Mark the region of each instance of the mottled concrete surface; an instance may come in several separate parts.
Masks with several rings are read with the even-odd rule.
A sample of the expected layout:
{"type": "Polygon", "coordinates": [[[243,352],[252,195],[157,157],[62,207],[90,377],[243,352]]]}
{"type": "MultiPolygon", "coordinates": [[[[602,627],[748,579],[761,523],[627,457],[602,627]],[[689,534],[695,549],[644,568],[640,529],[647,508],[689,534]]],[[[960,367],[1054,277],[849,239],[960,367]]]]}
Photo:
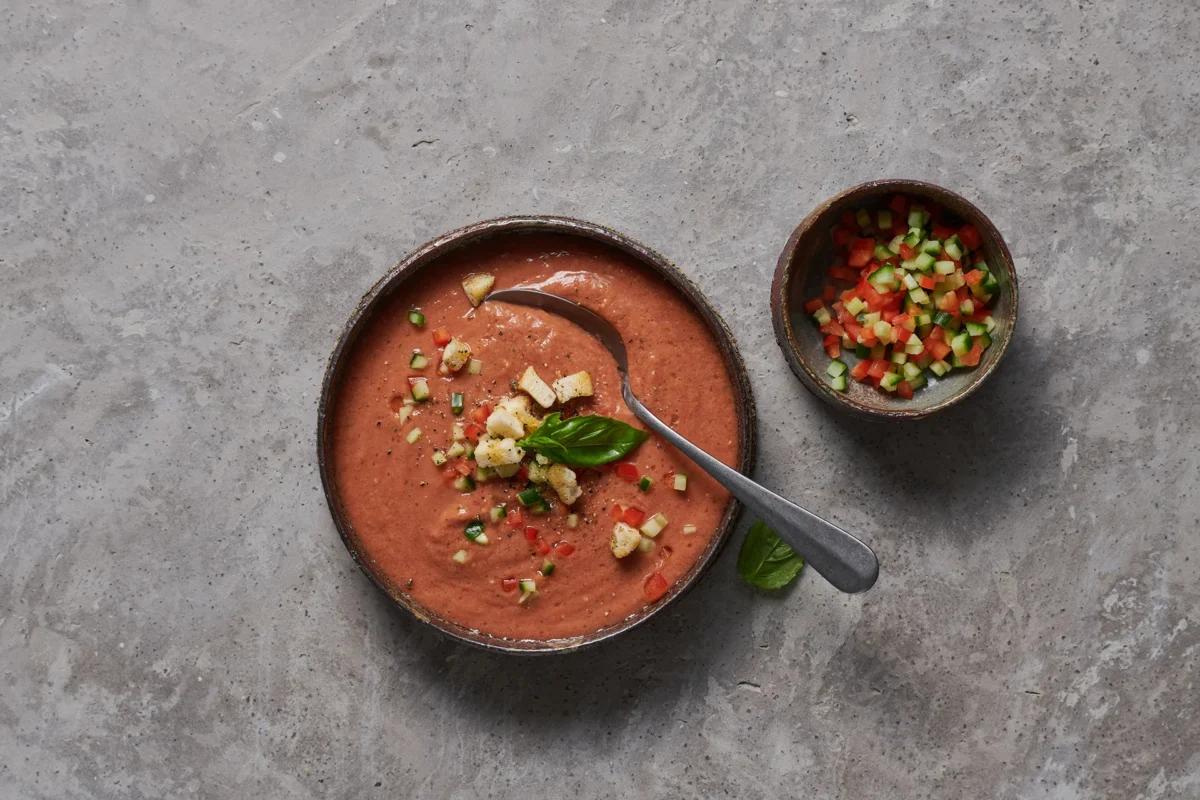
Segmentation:
{"type": "Polygon", "coordinates": [[[1194,2],[775,2],[192,2],[4,2],[0,39],[0,798],[454,797],[1193,798],[1200,796],[1200,450],[1196,324],[1200,238],[1200,11],[1194,2]],[[699,588],[659,620],[592,654],[536,662],[488,656],[439,641],[396,612],[353,566],[332,527],[318,483],[313,438],[318,381],[337,331],[360,294],[405,251],[439,232],[486,216],[551,211],[608,223],[663,250],[699,282],[736,330],[753,374],[762,421],[760,477],[866,537],[882,556],[882,580],[867,597],[840,597],[813,574],[782,599],[759,596],[737,582],[731,549],[699,588]],[[818,200],[857,181],[884,175],[926,176],[974,198],[1008,235],[1023,281],[1022,323],[1004,369],[965,407],[904,430],[869,428],[831,415],[790,376],[769,332],[766,285],[785,236],[818,200]]]}

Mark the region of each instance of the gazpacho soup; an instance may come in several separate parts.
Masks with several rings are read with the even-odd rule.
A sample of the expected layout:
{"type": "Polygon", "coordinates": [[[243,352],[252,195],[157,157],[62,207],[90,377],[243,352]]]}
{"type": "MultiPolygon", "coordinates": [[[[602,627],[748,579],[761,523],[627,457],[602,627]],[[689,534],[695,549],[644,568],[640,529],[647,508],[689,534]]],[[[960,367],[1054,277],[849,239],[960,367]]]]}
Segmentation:
{"type": "Polygon", "coordinates": [[[632,257],[611,245],[567,234],[510,232],[493,235],[436,258],[396,290],[350,343],[334,393],[328,428],[331,474],[353,548],[370,573],[427,613],[492,636],[529,641],[579,637],[615,625],[663,597],[700,559],[717,533],[730,500],[724,490],[668,444],[645,430],[622,401],[617,365],[600,343],[568,321],[547,311],[482,299],[491,290],[521,286],[551,292],[583,304],[615,323],[627,343],[633,391],[665,422],[728,465],[739,463],[739,431],[734,384],[713,334],[687,298],[632,257]]]}

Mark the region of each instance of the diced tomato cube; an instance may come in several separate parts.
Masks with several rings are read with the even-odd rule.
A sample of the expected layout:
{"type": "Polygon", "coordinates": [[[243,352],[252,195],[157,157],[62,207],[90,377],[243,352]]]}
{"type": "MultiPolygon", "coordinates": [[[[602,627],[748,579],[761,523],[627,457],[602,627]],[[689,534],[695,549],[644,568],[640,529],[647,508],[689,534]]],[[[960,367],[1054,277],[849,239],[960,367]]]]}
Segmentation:
{"type": "Polygon", "coordinates": [[[632,506],[624,509],[620,520],[634,527],[640,527],[645,520],[646,514],[643,510],[632,506]]]}
{"type": "Polygon", "coordinates": [[[667,593],[669,586],[661,572],[655,572],[646,579],[644,586],[644,597],[649,602],[657,601],[667,593]]]}
{"type": "Polygon", "coordinates": [[[625,507],[619,504],[614,504],[610,510],[610,515],[613,520],[619,521],[622,519],[625,509],[625,507]]]}
{"type": "Polygon", "coordinates": [[[469,416],[472,421],[480,425],[485,425],[488,418],[493,413],[493,407],[489,404],[485,404],[473,409],[469,416]]]}
{"type": "Polygon", "coordinates": [[[821,298],[827,303],[832,303],[836,297],[836,290],[832,284],[825,284],[822,290],[821,298]]]}
{"type": "Polygon", "coordinates": [[[635,482],[640,478],[640,473],[636,464],[629,462],[621,462],[615,465],[614,470],[618,477],[628,482],[635,482]]]}
{"type": "Polygon", "coordinates": [[[855,365],[850,372],[851,377],[857,381],[863,381],[867,378],[869,370],[873,362],[868,359],[864,359],[855,365]]]}
{"type": "Polygon", "coordinates": [[[871,364],[868,370],[868,375],[872,378],[877,379],[881,378],[887,371],[889,367],[889,362],[885,359],[871,360],[871,364]]]}
{"type": "Polygon", "coordinates": [[[902,326],[893,325],[893,334],[898,342],[905,343],[913,336],[913,332],[902,326]]]}
{"type": "Polygon", "coordinates": [[[556,553],[565,557],[572,555],[575,551],[575,546],[568,542],[564,541],[560,541],[553,546],[556,553]]]}
{"type": "Polygon", "coordinates": [[[534,543],[535,549],[538,554],[543,556],[549,554],[551,551],[551,546],[539,537],[534,543]]]}
{"type": "Polygon", "coordinates": [[[913,395],[913,389],[910,383],[906,381],[903,381],[897,385],[897,394],[904,399],[912,399],[913,395]]]}
{"type": "Polygon", "coordinates": [[[931,275],[922,275],[918,278],[918,282],[921,287],[926,290],[933,290],[937,282],[935,278],[931,275]]]}
{"type": "Polygon", "coordinates": [[[903,259],[908,260],[914,259],[918,252],[912,247],[905,243],[900,243],[900,255],[903,259]]]}
{"type": "Polygon", "coordinates": [[[926,338],[926,342],[939,341],[945,341],[945,331],[941,326],[935,325],[926,338]]]}
{"type": "Polygon", "coordinates": [[[860,268],[867,264],[870,260],[875,246],[874,240],[870,238],[856,238],[851,243],[849,255],[847,262],[849,266],[853,267],[860,268]]]}
{"type": "Polygon", "coordinates": [[[952,292],[948,292],[939,299],[936,305],[938,309],[944,311],[952,313],[957,312],[960,303],[960,299],[956,293],[952,292]]]}
{"type": "Polygon", "coordinates": [[[847,335],[856,342],[861,341],[861,337],[863,332],[863,328],[854,322],[847,321],[844,326],[847,335]]]}
{"type": "Polygon", "coordinates": [[[893,310],[886,310],[881,313],[881,319],[889,323],[890,325],[897,316],[897,312],[893,310]]]}
{"type": "Polygon", "coordinates": [[[521,509],[517,508],[508,511],[506,515],[506,521],[509,525],[511,527],[515,529],[522,527],[524,522],[523,514],[521,509]]]}
{"type": "Polygon", "coordinates": [[[888,206],[891,211],[898,215],[905,216],[908,214],[910,202],[906,196],[898,194],[892,197],[889,201],[888,206]]]}
{"type": "Polygon", "coordinates": [[[901,326],[906,328],[910,331],[915,330],[915,324],[911,316],[905,312],[897,315],[891,321],[893,325],[901,326]]]}
{"type": "Polygon", "coordinates": [[[865,326],[860,329],[859,335],[857,338],[858,343],[862,344],[869,347],[874,345],[878,342],[878,338],[872,326],[865,326]]]}
{"type": "Polygon", "coordinates": [[[536,527],[528,526],[523,530],[524,538],[531,543],[537,540],[539,532],[536,527]]]}
{"type": "Polygon", "coordinates": [[[968,353],[961,357],[962,363],[967,366],[977,366],[980,362],[983,351],[983,347],[979,338],[975,338],[968,353]]]}
{"type": "Polygon", "coordinates": [[[944,241],[954,234],[954,230],[948,226],[940,224],[934,224],[931,229],[932,237],[935,239],[944,241]]]}
{"type": "Polygon", "coordinates": [[[831,359],[839,358],[841,354],[841,341],[840,336],[829,335],[824,337],[823,342],[824,350],[831,359]]]}
{"type": "Polygon", "coordinates": [[[926,340],[924,343],[926,349],[934,359],[943,360],[951,351],[951,347],[943,341],[938,341],[926,340]]]}
{"type": "Polygon", "coordinates": [[[448,331],[443,328],[439,328],[432,331],[432,339],[435,345],[440,347],[444,346],[450,342],[452,338],[448,331]]]}
{"type": "Polygon", "coordinates": [[[518,579],[514,577],[506,577],[501,580],[500,585],[503,592],[512,592],[518,587],[518,579]]]}
{"type": "Polygon", "coordinates": [[[808,301],[804,304],[804,308],[807,313],[812,314],[816,312],[821,308],[824,307],[824,302],[819,296],[808,301]]]}
{"type": "Polygon", "coordinates": [[[465,426],[464,432],[468,440],[474,443],[478,442],[485,429],[482,426],[472,423],[465,426]]]}
{"type": "Polygon", "coordinates": [[[977,250],[982,244],[982,238],[979,232],[973,225],[967,224],[959,228],[958,235],[961,242],[970,250],[977,250]]]}

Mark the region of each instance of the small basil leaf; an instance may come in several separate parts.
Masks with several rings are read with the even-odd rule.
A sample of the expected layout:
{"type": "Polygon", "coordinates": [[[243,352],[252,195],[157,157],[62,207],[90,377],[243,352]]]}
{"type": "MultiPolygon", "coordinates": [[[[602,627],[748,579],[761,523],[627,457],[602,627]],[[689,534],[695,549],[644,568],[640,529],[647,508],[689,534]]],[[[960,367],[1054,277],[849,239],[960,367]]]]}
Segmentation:
{"type": "Polygon", "coordinates": [[[803,569],[804,561],[769,527],[759,520],[750,528],[742,544],[737,563],[738,572],[743,580],[753,586],[764,589],[778,589],[786,586],[796,579],[803,569]]]}
{"type": "Polygon", "coordinates": [[[558,412],[547,416],[535,432],[520,441],[519,445],[523,448],[532,450],[556,462],[571,466],[591,467],[597,466],[621,459],[648,438],[648,433],[615,419],[596,415],[579,416],[564,420],[558,412]]]}

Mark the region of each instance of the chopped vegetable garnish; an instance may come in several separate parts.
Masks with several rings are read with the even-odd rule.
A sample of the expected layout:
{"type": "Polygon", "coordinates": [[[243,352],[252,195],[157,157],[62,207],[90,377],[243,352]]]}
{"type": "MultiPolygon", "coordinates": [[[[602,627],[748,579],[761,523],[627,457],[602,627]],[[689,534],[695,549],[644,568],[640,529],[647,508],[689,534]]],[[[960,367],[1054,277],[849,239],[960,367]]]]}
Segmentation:
{"type": "Polygon", "coordinates": [[[652,486],[653,480],[648,476],[642,476],[638,482],[639,489],[643,492],[648,492],[652,486]]]}
{"type": "Polygon", "coordinates": [[[572,528],[576,528],[579,523],[579,515],[572,513],[567,516],[566,521],[567,527],[572,528]]]}
{"type": "Polygon", "coordinates": [[[428,400],[430,396],[430,391],[427,379],[423,377],[409,378],[413,400],[420,402],[424,402],[428,400]]]}
{"type": "Polygon", "coordinates": [[[644,553],[652,551],[655,547],[655,543],[653,539],[649,537],[643,536],[638,544],[638,551],[644,553]]]}
{"type": "Polygon", "coordinates": [[[459,550],[453,554],[452,559],[455,562],[461,565],[466,563],[469,559],[469,553],[465,550],[459,550]]]}
{"type": "Polygon", "coordinates": [[[419,328],[424,326],[426,324],[426,320],[425,316],[420,309],[414,308],[408,312],[408,319],[411,324],[419,328]]]}
{"type": "Polygon", "coordinates": [[[469,374],[474,375],[480,374],[482,370],[483,364],[481,360],[472,358],[468,363],[467,370],[469,374]]]}
{"type": "Polygon", "coordinates": [[[631,462],[622,462],[615,465],[614,470],[618,477],[631,483],[639,480],[640,474],[637,466],[631,462]]]}
{"type": "Polygon", "coordinates": [[[533,579],[521,579],[518,583],[518,587],[520,591],[519,603],[523,604],[536,595],[538,590],[536,583],[533,579]]]}
{"type": "Polygon", "coordinates": [[[551,561],[547,559],[543,563],[539,571],[544,576],[549,576],[555,571],[555,564],[551,561]]]}
{"type": "Polygon", "coordinates": [[[506,505],[502,503],[491,508],[489,512],[489,517],[493,523],[497,523],[506,517],[506,505]]]}
{"type": "Polygon", "coordinates": [[[460,392],[452,392],[450,396],[450,408],[453,414],[457,416],[462,414],[464,409],[464,395],[460,392]]]}
{"type": "Polygon", "coordinates": [[[656,601],[665,595],[669,589],[669,585],[664,577],[661,573],[656,571],[647,578],[644,584],[644,597],[648,602],[652,602],[656,601]]]}
{"type": "Polygon", "coordinates": [[[443,347],[449,343],[452,337],[446,329],[442,328],[437,328],[432,333],[432,339],[435,345],[439,347],[443,347]]]}
{"type": "Polygon", "coordinates": [[[668,524],[668,519],[663,513],[656,513],[640,527],[641,533],[652,538],[657,537],[668,524]]]}
{"type": "Polygon", "coordinates": [[[495,282],[495,277],[487,273],[469,274],[462,282],[463,288],[472,306],[479,306],[483,299],[491,290],[495,282]]]}
{"type": "Polygon", "coordinates": [[[427,367],[429,363],[428,358],[419,350],[414,350],[410,359],[409,366],[414,369],[423,369],[427,367]]]}
{"type": "Polygon", "coordinates": [[[486,529],[482,520],[478,519],[474,519],[467,523],[464,529],[465,536],[470,540],[479,544],[487,544],[486,529]]]}
{"type": "Polygon", "coordinates": [[[687,490],[688,479],[686,474],[680,473],[676,473],[673,478],[673,487],[675,491],[683,492],[687,490]]]}
{"type": "Polygon", "coordinates": [[[698,528],[695,524],[689,524],[684,524],[681,529],[682,533],[686,535],[690,535],[697,532],[698,528]]]}
{"type": "Polygon", "coordinates": [[[422,433],[421,428],[415,427],[405,436],[406,440],[409,444],[413,444],[421,438],[422,433]]]}
{"type": "Polygon", "coordinates": [[[847,212],[832,232],[836,255],[821,293],[803,305],[805,312],[812,316],[824,336],[823,345],[831,360],[827,370],[833,390],[847,391],[849,377],[906,398],[928,381],[926,371],[939,378],[952,368],[977,366],[991,341],[990,333],[995,324],[989,309],[1002,287],[983,259],[981,234],[970,224],[951,224],[951,215],[938,207],[897,194],[884,210],[847,212]],[[851,368],[842,358],[851,353],[857,360],[851,368]]]}
{"type": "Polygon", "coordinates": [[[448,460],[445,452],[441,450],[434,450],[431,457],[435,466],[444,466],[448,460]]]}
{"type": "Polygon", "coordinates": [[[476,487],[475,481],[469,475],[463,475],[455,479],[452,486],[461,493],[467,493],[473,491],[476,487]]]}

